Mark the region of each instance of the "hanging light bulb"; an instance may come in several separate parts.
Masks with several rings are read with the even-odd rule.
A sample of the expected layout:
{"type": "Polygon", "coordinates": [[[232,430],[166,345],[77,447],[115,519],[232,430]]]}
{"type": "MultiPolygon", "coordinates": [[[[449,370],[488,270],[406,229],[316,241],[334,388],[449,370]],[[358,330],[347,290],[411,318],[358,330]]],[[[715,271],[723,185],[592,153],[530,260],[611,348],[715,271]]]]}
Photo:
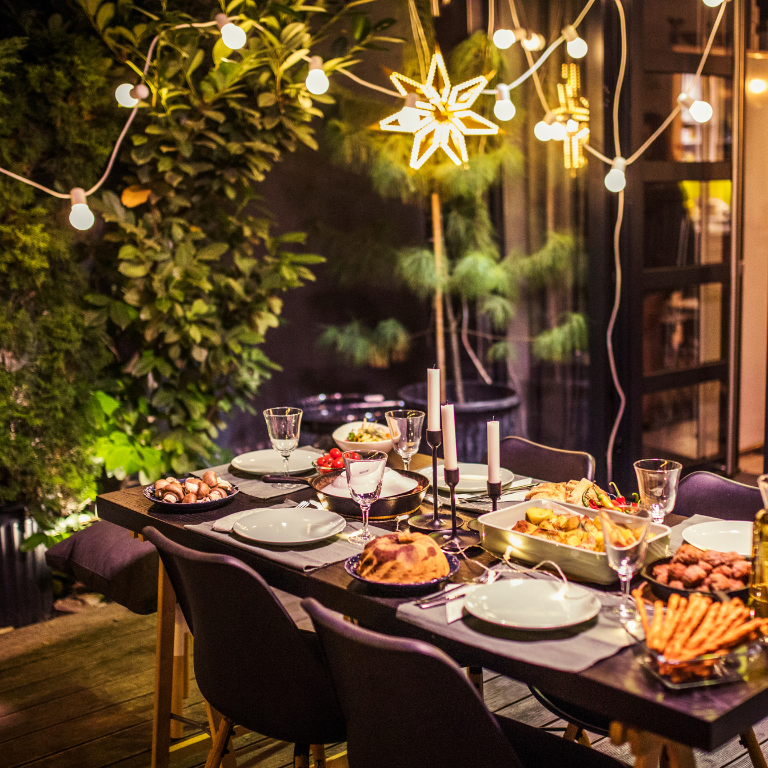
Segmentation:
{"type": "Polygon", "coordinates": [[[750,80],[747,87],[750,92],[754,94],[760,94],[765,92],[768,88],[768,83],[764,80],[759,78],[755,78],[750,80]]]}
{"type": "Polygon", "coordinates": [[[541,141],[545,142],[550,140],[552,137],[552,133],[551,126],[543,120],[536,123],[534,127],[534,136],[541,141]]]}
{"type": "Polygon", "coordinates": [[[137,99],[131,96],[131,92],[135,86],[129,83],[123,83],[116,88],[115,95],[116,99],[121,106],[128,108],[132,108],[138,103],[137,99]]]}
{"type": "Polygon", "coordinates": [[[309,63],[309,71],[306,80],[306,88],[312,93],[316,95],[320,95],[326,92],[329,87],[329,81],[322,68],[322,58],[319,56],[311,56],[309,63]]]}
{"type": "Polygon", "coordinates": [[[723,0],[703,0],[704,4],[709,7],[716,7],[720,5],[725,1],[723,0]]]}
{"type": "Polygon", "coordinates": [[[568,132],[566,126],[562,122],[556,121],[551,124],[550,131],[550,135],[552,140],[559,141],[565,141],[568,137],[568,132]]]}
{"type": "Polygon", "coordinates": [[[569,118],[566,123],[566,130],[569,134],[574,133],[578,130],[579,126],[578,122],[572,118],[569,118]]]}
{"type": "Polygon", "coordinates": [[[72,204],[71,210],[69,218],[71,225],[78,230],[86,230],[91,228],[95,221],[94,215],[87,205],[85,191],[81,188],[73,188],[70,192],[70,196],[72,204]]]}
{"type": "Polygon", "coordinates": [[[510,87],[504,84],[499,84],[496,88],[496,101],[494,105],[494,114],[496,118],[502,121],[506,121],[510,120],[515,116],[516,110],[515,106],[510,98],[510,87]]]}
{"type": "Polygon", "coordinates": [[[521,42],[523,47],[530,51],[535,51],[543,49],[546,43],[545,39],[541,34],[529,32],[525,38],[521,42]]]}
{"type": "Polygon", "coordinates": [[[687,109],[691,116],[696,122],[703,123],[707,122],[713,117],[713,108],[708,102],[701,100],[695,100],[689,95],[683,93],[678,96],[678,102],[687,109]]]}
{"type": "Polygon", "coordinates": [[[399,114],[398,119],[399,125],[405,130],[409,132],[416,132],[421,120],[421,115],[416,108],[416,102],[417,98],[416,94],[411,92],[406,95],[405,105],[399,114]]]}
{"type": "Polygon", "coordinates": [[[228,20],[226,14],[221,13],[216,15],[215,20],[220,30],[222,40],[225,46],[233,50],[241,49],[245,46],[247,39],[245,31],[241,28],[228,20]]]}
{"type": "Polygon", "coordinates": [[[495,46],[500,49],[505,50],[511,47],[512,44],[516,41],[515,36],[513,31],[508,29],[498,29],[494,33],[492,39],[495,46]]]}
{"type": "Polygon", "coordinates": [[[573,58],[582,58],[586,55],[588,48],[586,41],[579,37],[575,28],[571,25],[567,25],[562,29],[562,33],[566,40],[566,48],[569,55],[573,58]]]}
{"type": "Polygon", "coordinates": [[[625,159],[621,157],[615,157],[612,162],[611,169],[605,178],[604,182],[606,187],[609,191],[617,193],[623,190],[626,185],[625,169],[627,164],[625,159]]]}

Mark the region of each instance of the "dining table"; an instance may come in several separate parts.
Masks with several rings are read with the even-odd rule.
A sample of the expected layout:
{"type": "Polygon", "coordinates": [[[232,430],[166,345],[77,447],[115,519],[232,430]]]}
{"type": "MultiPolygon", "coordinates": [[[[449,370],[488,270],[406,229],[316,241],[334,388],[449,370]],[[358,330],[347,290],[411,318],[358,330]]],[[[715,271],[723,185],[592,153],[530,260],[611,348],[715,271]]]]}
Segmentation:
{"type": "MultiPolygon", "coordinates": [[[[432,630],[405,620],[397,608],[414,599],[410,596],[390,596],[350,576],[342,561],[311,570],[302,570],[219,538],[215,539],[185,525],[218,519],[239,511],[272,506],[276,499],[260,500],[240,491],[224,508],[196,513],[180,513],[163,509],[146,498],[139,486],[101,495],[96,502],[99,517],[139,534],[146,526],[153,526],[170,539],[197,551],[232,555],[255,569],[271,586],[299,597],[311,597],[366,627],[387,634],[423,640],[436,645],[462,665],[485,668],[554,694],[560,699],[589,709],[611,720],[611,737],[615,744],[629,742],[639,768],[657,766],[663,752],[672,767],[694,768],[694,748],[710,752],[740,735],[755,765],[766,765],[751,727],[768,715],[768,672],[762,657],[753,665],[746,679],[727,684],[680,691],[668,689],[642,669],[631,645],[579,671],[548,666],[543,640],[531,639],[524,653],[513,656],[499,651],[498,642],[485,642],[483,634],[476,632],[471,642],[457,639],[455,633],[432,630]]],[[[159,573],[156,673],[151,768],[169,766],[171,743],[172,677],[176,599],[161,562],[159,573]]],[[[479,562],[489,568],[500,561],[495,555],[477,548],[470,553],[474,562],[463,559],[453,581],[469,581],[478,575],[479,562]]],[[[307,487],[291,492],[288,497],[297,503],[314,497],[314,491],[307,487]]],[[[405,521],[376,521],[377,526],[388,530],[405,529],[405,521]]],[[[431,458],[418,454],[412,458],[411,469],[427,467],[431,458]]],[[[664,523],[674,527],[686,518],[670,513],[664,523]]],[[[392,454],[389,466],[401,467],[400,459],[392,454]]],[[[431,513],[431,505],[424,504],[422,511],[431,513]]],[[[589,585],[605,591],[616,588],[589,585]]]]}

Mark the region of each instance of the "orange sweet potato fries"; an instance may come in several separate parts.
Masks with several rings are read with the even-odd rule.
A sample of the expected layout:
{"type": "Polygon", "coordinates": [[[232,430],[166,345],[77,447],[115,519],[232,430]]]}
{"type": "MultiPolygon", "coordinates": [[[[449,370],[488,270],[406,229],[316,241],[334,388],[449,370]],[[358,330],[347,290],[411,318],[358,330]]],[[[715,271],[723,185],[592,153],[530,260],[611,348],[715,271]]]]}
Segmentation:
{"type": "Polygon", "coordinates": [[[669,677],[674,683],[694,678],[704,678],[709,676],[719,657],[725,655],[735,646],[754,639],[760,634],[768,634],[768,619],[749,619],[750,611],[738,597],[726,603],[714,602],[711,598],[699,593],[693,593],[689,599],[672,593],[665,610],[662,600],[655,601],[653,619],[649,621],[642,595],[644,584],[632,592],[645,633],[647,648],[658,654],[659,673],[669,677]]]}

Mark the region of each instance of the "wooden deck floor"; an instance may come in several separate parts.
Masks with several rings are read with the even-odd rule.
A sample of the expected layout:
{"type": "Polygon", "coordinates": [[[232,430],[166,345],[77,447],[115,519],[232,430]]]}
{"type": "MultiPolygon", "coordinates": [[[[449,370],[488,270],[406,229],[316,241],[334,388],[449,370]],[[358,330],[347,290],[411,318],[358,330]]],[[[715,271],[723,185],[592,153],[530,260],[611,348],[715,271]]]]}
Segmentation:
{"type": "MultiPolygon", "coordinates": [[[[154,671],[155,616],[139,617],[114,604],[80,614],[67,616],[0,635],[0,768],[28,767],[33,768],[148,768],[154,671]]],[[[526,686],[509,679],[486,672],[485,699],[491,709],[537,726],[556,726],[560,724],[532,698],[526,686]]],[[[292,765],[292,746],[250,733],[236,740],[238,767],[282,768],[292,765]]],[[[696,754],[699,768],[748,768],[751,764],[740,744],[735,740],[713,754],[696,754]]],[[[203,721],[206,717],[198,688],[193,685],[184,715],[203,721]]],[[[172,768],[195,768],[204,764],[205,749],[193,754],[179,755],[172,760],[172,768]]],[[[595,738],[595,747],[631,763],[631,756],[626,749],[617,750],[604,739],[595,738]]],[[[345,764],[343,743],[328,748],[328,757],[336,755],[329,768],[341,768],[345,764]]],[[[755,730],[768,755],[768,719],[755,730]]],[[[294,598],[288,604],[295,616],[299,610],[294,598]]]]}

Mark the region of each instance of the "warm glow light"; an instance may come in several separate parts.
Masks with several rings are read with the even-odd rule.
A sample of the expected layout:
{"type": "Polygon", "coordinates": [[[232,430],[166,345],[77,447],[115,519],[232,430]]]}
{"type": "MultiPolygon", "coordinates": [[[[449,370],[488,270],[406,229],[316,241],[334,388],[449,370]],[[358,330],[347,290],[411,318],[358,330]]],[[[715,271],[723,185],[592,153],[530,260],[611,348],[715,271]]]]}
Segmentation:
{"type": "Polygon", "coordinates": [[[545,142],[552,139],[552,129],[550,125],[543,120],[536,123],[534,127],[534,134],[537,139],[545,142]]]}
{"type": "Polygon", "coordinates": [[[416,94],[410,92],[407,96],[405,105],[399,114],[398,121],[401,127],[407,132],[415,132],[418,130],[422,117],[420,113],[416,108],[416,94]]]}
{"type": "Polygon", "coordinates": [[[521,45],[530,51],[535,51],[543,49],[546,41],[544,37],[537,33],[530,33],[527,37],[521,41],[521,45]]]}
{"type": "Polygon", "coordinates": [[[495,46],[500,49],[505,50],[511,47],[511,46],[516,40],[514,32],[512,30],[504,29],[497,29],[494,34],[492,39],[495,46]]]}
{"type": "Polygon", "coordinates": [[[228,20],[226,14],[221,13],[216,15],[215,20],[219,28],[222,38],[222,42],[229,48],[235,50],[244,47],[247,41],[246,34],[244,30],[228,20]]]}
{"type": "Polygon", "coordinates": [[[689,95],[682,93],[678,98],[679,103],[688,110],[692,119],[700,123],[704,123],[710,120],[713,114],[713,110],[711,106],[708,102],[700,100],[695,100],[689,95]]]}
{"type": "Polygon", "coordinates": [[[567,131],[566,126],[560,122],[556,122],[551,125],[550,130],[550,139],[558,141],[564,141],[567,137],[567,131]]]}
{"type": "Polygon", "coordinates": [[[129,83],[123,83],[116,88],[115,95],[116,99],[121,106],[128,108],[132,108],[138,103],[137,99],[131,96],[131,92],[135,86],[129,83]]]}
{"type": "Polygon", "coordinates": [[[575,119],[569,118],[566,123],[566,129],[568,133],[574,133],[579,129],[579,124],[575,119]]]}
{"type": "Polygon", "coordinates": [[[605,178],[604,182],[607,189],[612,192],[617,193],[623,190],[626,185],[626,178],[625,174],[626,160],[620,157],[615,157],[613,161],[611,169],[605,178]]]}
{"type": "Polygon", "coordinates": [[[708,6],[709,7],[716,7],[720,5],[725,1],[723,0],[703,0],[704,4],[708,6]]]}
{"type": "Polygon", "coordinates": [[[85,191],[81,188],[75,188],[70,191],[70,196],[72,203],[69,219],[72,226],[79,230],[86,230],[91,228],[96,220],[86,201],[85,191]]]}
{"type": "Polygon", "coordinates": [[[588,47],[586,41],[579,37],[572,41],[569,41],[566,45],[567,53],[573,58],[583,58],[588,51],[588,47]]]}
{"type": "Polygon", "coordinates": [[[516,109],[510,98],[510,91],[508,86],[500,83],[496,88],[496,101],[494,105],[494,114],[496,118],[502,121],[507,121],[512,119],[515,115],[516,109]]]}
{"type": "Polygon", "coordinates": [[[757,94],[764,93],[768,87],[768,83],[764,80],[757,78],[749,81],[748,86],[748,90],[752,93],[757,94]]]}
{"type": "Polygon", "coordinates": [[[329,81],[326,75],[322,69],[322,58],[318,56],[314,56],[310,58],[309,71],[306,80],[306,88],[312,93],[316,95],[320,95],[326,92],[329,87],[329,81]]]}

